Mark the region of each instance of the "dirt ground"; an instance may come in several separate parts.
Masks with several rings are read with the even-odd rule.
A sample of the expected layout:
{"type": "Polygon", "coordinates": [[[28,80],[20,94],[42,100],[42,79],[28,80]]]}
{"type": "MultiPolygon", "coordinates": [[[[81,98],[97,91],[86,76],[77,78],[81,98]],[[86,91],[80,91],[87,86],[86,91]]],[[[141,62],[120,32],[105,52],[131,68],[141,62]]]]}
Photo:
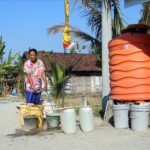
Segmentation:
{"type": "Polygon", "coordinates": [[[30,133],[25,133],[20,130],[19,114],[17,111],[16,106],[19,105],[19,102],[8,102],[6,103],[0,102],[0,150],[56,150],[150,150],[150,129],[145,132],[136,132],[129,129],[116,129],[108,124],[104,124],[100,118],[94,118],[95,124],[95,128],[93,132],[85,133],[81,132],[78,127],[77,133],[73,134],[65,134],[60,131],[62,130],[48,130],[38,131],[30,133]]]}

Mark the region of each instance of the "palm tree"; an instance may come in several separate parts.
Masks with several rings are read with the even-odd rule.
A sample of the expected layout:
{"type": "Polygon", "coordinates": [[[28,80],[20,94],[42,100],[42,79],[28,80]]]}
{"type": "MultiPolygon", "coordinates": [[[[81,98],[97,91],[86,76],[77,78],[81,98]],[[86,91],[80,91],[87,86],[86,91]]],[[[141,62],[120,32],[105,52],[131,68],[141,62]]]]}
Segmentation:
{"type": "MultiPolygon", "coordinates": [[[[74,0],[74,3],[82,3],[82,4],[86,9],[83,11],[84,15],[82,16],[88,17],[88,24],[95,33],[96,37],[96,38],[101,39],[101,30],[102,26],[101,24],[102,18],[101,13],[102,15],[102,0],[74,0]]],[[[105,0],[105,5],[106,5],[110,6],[108,8],[112,10],[112,25],[113,36],[115,37],[119,35],[120,35],[121,31],[124,27],[123,23],[124,21],[122,17],[120,9],[120,5],[119,0],[105,0]]]]}
{"type": "Polygon", "coordinates": [[[143,3],[142,16],[139,22],[150,26],[150,2],[148,2],[144,4],[143,3]]]}
{"type": "MultiPolygon", "coordinates": [[[[95,52],[94,53],[99,50],[99,49],[101,46],[101,41],[98,39],[87,33],[81,31],[80,29],[70,26],[69,29],[70,34],[76,38],[78,38],[82,41],[84,42],[88,42],[90,43],[89,45],[89,49],[94,50],[91,52],[95,52]]],[[[65,25],[56,25],[54,26],[53,26],[49,28],[48,27],[48,32],[49,36],[51,34],[56,34],[60,32],[63,32],[65,25]]]]}
{"type": "MultiPolygon", "coordinates": [[[[102,11],[101,0],[84,0],[78,1],[80,0],[74,0],[74,5],[81,2],[83,9],[83,17],[87,17],[88,22],[87,22],[88,24],[91,28],[94,33],[95,36],[93,36],[78,29],[70,26],[69,30],[72,35],[76,38],[78,38],[82,41],[85,42],[89,42],[89,48],[95,53],[99,53],[101,56],[101,36],[102,30],[101,32],[102,27],[101,20],[102,22],[101,15],[102,11]]],[[[112,10],[113,14],[111,15],[115,17],[112,18],[113,22],[112,23],[113,25],[112,31],[113,33],[113,37],[114,37],[118,36],[123,28],[123,22],[120,13],[120,9],[118,0],[106,0],[106,1],[109,5],[112,10]]],[[[64,25],[56,25],[49,28],[48,29],[48,34],[55,34],[59,32],[63,32],[64,28],[64,25]]]]}
{"type": "Polygon", "coordinates": [[[63,65],[57,63],[51,62],[52,70],[51,76],[50,74],[48,77],[51,83],[52,93],[52,95],[56,101],[57,106],[59,102],[59,101],[57,100],[62,99],[62,107],[64,107],[64,103],[65,91],[65,87],[68,82],[69,78],[70,78],[70,74],[68,72],[64,67],[63,65]]]}

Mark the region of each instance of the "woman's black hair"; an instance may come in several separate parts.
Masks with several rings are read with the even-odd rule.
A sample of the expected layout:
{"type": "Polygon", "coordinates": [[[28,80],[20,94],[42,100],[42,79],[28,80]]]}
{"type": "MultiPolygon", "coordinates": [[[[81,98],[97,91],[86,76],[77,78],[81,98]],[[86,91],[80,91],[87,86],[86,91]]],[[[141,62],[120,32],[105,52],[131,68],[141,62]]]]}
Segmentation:
{"type": "Polygon", "coordinates": [[[33,52],[37,55],[37,50],[35,49],[30,49],[29,51],[29,55],[32,51],[33,52]]]}

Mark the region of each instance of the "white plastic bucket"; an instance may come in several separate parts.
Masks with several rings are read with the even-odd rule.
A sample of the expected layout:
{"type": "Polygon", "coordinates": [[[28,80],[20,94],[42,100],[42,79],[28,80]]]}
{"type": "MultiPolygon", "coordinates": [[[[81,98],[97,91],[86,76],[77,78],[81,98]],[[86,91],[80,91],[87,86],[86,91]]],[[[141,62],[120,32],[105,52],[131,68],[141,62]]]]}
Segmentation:
{"type": "Polygon", "coordinates": [[[61,114],[61,128],[64,133],[69,133],[67,134],[71,133],[75,133],[76,131],[76,118],[75,109],[65,109],[61,114]]]}
{"type": "Polygon", "coordinates": [[[46,101],[45,103],[44,101],[42,105],[44,106],[43,114],[44,116],[42,117],[46,118],[46,114],[50,114],[55,112],[52,112],[56,110],[56,106],[54,102],[53,101],[51,102],[46,101]]]}
{"type": "Polygon", "coordinates": [[[119,104],[117,105],[113,105],[112,108],[113,112],[114,124],[115,128],[128,128],[129,126],[129,120],[128,116],[129,112],[129,105],[127,104],[119,104]]]}
{"type": "Polygon", "coordinates": [[[84,108],[80,108],[79,113],[80,126],[82,131],[86,132],[93,131],[94,127],[93,114],[92,108],[88,107],[82,107],[84,108]]]}
{"type": "Polygon", "coordinates": [[[131,129],[135,131],[144,131],[148,129],[149,117],[149,112],[150,110],[149,105],[133,105],[135,104],[131,105],[130,113],[131,125],[131,129]]]}
{"type": "Polygon", "coordinates": [[[47,114],[46,116],[47,124],[48,128],[53,127],[54,128],[59,127],[60,121],[60,114],[58,113],[50,113],[52,114],[47,114]]]}

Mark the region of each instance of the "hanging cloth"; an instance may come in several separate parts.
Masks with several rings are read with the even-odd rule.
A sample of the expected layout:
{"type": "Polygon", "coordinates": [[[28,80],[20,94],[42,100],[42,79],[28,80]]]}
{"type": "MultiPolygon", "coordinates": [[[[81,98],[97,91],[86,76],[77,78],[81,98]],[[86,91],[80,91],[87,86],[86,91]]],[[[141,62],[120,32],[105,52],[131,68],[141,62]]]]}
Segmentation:
{"type": "Polygon", "coordinates": [[[68,48],[71,43],[71,38],[69,34],[69,4],[68,0],[65,0],[65,26],[63,34],[63,46],[66,50],[67,46],[68,48]]]}

